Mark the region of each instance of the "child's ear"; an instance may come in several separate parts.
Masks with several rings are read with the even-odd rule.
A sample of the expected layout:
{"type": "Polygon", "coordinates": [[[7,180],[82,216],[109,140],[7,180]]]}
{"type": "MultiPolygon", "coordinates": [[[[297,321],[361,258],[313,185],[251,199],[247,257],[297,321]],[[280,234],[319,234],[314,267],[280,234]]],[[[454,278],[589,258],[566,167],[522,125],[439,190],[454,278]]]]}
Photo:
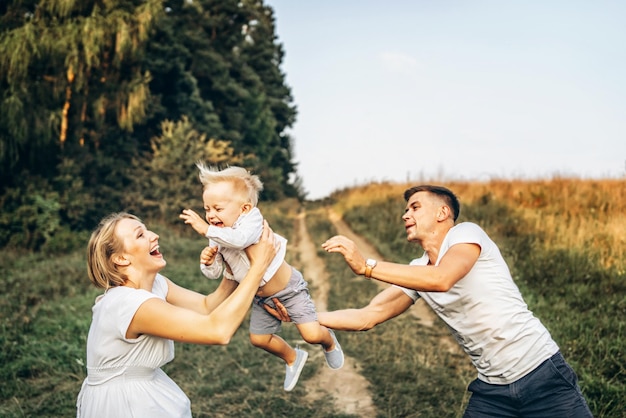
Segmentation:
{"type": "Polygon", "coordinates": [[[245,213],[249,212],[252,208],[252,205],[250,203],[246,203],[242,205],[242,212],[245,213]]]}

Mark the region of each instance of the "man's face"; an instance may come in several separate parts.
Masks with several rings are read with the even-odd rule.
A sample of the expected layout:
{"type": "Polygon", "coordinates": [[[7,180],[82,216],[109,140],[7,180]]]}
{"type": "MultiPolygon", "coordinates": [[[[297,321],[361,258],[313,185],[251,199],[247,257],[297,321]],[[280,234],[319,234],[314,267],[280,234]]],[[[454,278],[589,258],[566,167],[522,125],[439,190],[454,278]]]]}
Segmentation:
{"type": "Polygon", "coordinates": [[[435,232],[435,227],[438,222],[437,218],[443,203],[437,196],[429,192],[421,191],[413,194],[408,200],[406,205],[405,212],[402,218],[405,224],[405,228],[407,235],[407,241],[412,242],[421,241],[427,238],[435,232]]]}

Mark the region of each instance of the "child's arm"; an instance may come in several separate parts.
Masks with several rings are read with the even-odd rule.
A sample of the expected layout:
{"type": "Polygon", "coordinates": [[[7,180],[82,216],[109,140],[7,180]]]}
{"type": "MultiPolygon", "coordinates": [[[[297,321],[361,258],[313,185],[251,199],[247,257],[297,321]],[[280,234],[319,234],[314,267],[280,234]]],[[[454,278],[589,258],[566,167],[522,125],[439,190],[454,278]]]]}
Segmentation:
{"type": "Polygon", "coordinates": [[[246,214],[237,222],[236,227],[217,227],[210,224],[205,236],[225,247],[242,250],[258,241],[263,230],[263,218],[261,213],[258,208],[253,208],[250,212],[246,214]]]}
{"type": "Polygon", "coordinates": [[[219,279],[222,275],[224,268],[224,264],[222,255],[218,251],[220,247],[216,246],[208,246],[204,248],[200,256],[200,268],[202,273],[206,278],[211,279],[219,279]]]}
{"type": "Polygon", "coordinates": [[[189,224],[195,231],[204,236],[206,235],[209,226],[207,222],[199,215],[194,211],[190,209],[184,209],[179,217],[185,221],[185,224],[189,224]]]}

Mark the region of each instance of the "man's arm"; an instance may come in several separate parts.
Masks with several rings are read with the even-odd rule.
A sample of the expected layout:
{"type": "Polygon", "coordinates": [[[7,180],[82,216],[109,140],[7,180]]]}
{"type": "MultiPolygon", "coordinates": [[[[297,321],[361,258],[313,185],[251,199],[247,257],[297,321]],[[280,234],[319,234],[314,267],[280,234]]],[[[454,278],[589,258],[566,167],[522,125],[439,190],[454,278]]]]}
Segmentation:
{"type": "MultiPolygon", "coordinates": [[[[392,285],[375,296],[368,305],[359,309],[347,309],[318,313],[318,320],[320,324],[329,328],[346,331],[365,331],[370,329],[379,324],[395,317],[406,311],[415,302],[403,290],[392,285]]],[[[262,304],[266,311],[278,319],[285,322],[290,322],[291,320],[286,309],[277,298],[273,298],[275,309],[266,304],[262,304]]]]}
{"type": "Polygon", "coordinates": [[[409,309],[414,302],[411,298],[399,288],[390,286],[375,296],[368,305],[359,309],[347,309],[328,312],[322,312],[318,313],[318,319],[320,324],[333,329],[345,331],[365,331],[371,329],[375,326],[399,315],[409,309]]]}
{"type": "MultiPolygon", "coordinates": [[[[408,265],[380,261],[371,272],[371,278],[392,284],[419,291],[440,292],[446,292],[451,288],[469,272],[477,260],[480,254],[480,245],[472,243],[462,243],[451,246],[437,266],[429,265],[424,266],[408,265]]],[[[335,252],[343,255],[346,262],[355,273],[361,275],[365,274],[365,259],[353,241],[343,236],[335,236],[326,241],[322,246],[326,251],[331,253],[335,252]]]]}

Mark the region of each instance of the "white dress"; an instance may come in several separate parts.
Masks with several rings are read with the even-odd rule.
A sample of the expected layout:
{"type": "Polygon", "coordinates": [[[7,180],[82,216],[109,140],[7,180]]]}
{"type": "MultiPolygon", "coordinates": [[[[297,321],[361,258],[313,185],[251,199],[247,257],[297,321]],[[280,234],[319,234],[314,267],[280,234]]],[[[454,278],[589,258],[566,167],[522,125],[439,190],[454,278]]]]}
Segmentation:
{"type": "Polygon", "coordinates": [[[159,368],[174,358],[174,344],[171,340],[145,335],[132,339],[125,338],[127,329],[139,306],[148,299],[156,297],[164,299],[167,294],[167,284],[163,276],[157,275],[151,292],[122,286],[110,289],[103,295],[98,297],[92,309],[93,317],[87,340],[87,377],[84,381],[77,400],[77,418],[106,418],[143,417],[158,418],[191,417],[190,401],[178,385],[159,368]]]}

